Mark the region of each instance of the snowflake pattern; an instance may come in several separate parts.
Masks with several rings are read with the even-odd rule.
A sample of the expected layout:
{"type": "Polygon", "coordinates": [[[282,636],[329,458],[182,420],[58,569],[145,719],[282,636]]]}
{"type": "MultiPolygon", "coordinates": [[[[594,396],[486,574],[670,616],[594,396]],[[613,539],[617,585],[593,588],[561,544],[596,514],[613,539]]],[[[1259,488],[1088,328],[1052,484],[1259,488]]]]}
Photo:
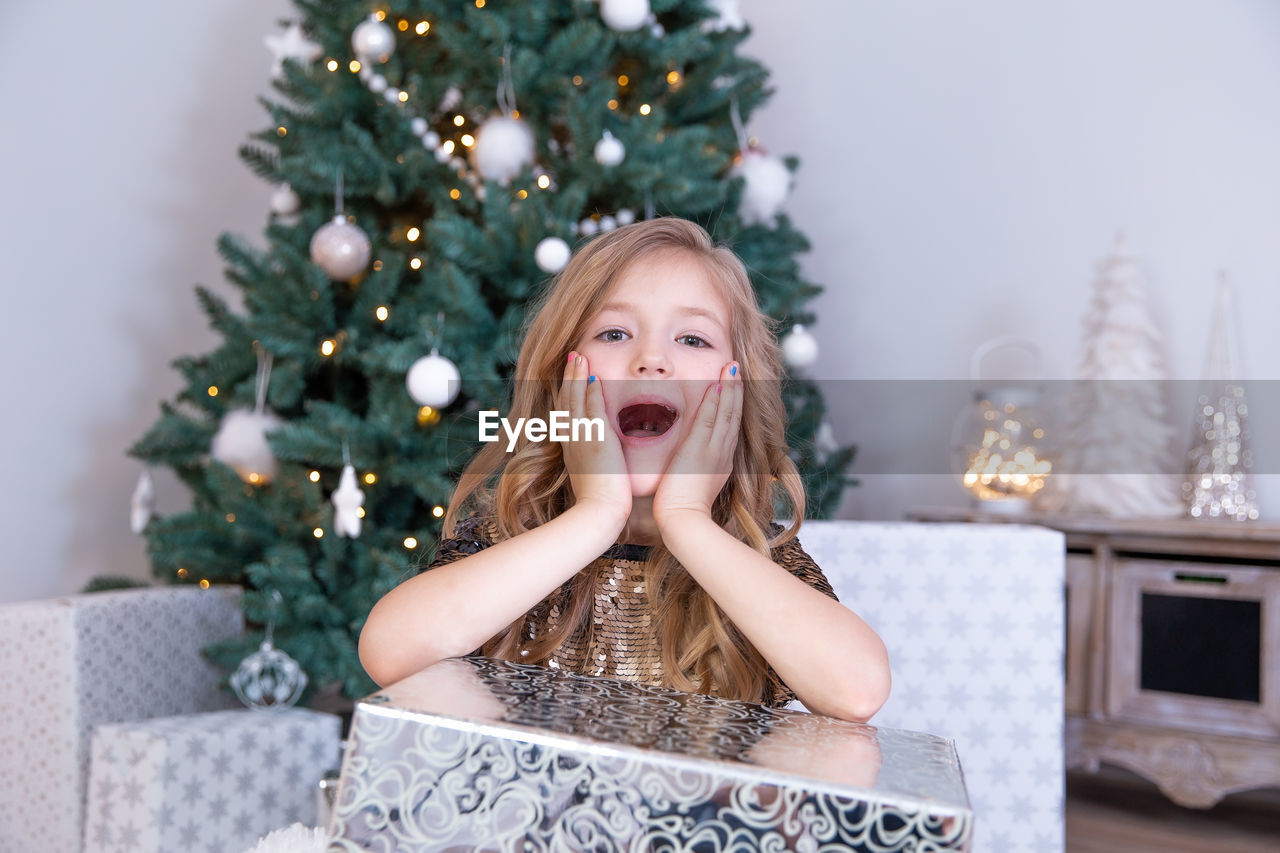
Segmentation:
{"type": "Polygon", "coordinates": [[[831,582],[839,597],[876,629],[892,653],[893,693],[872,724],[934,733],[954,739],[975,813],[973,850],[995,853],[1062,853],[1064,774],[1062,749],[1064,540],[1060,532],[1002,525],[814,521],[805,523],[800,535],[806,549],[831,582]]]}
{"type": "Polygon", "coordinates": [[[317,821],[317,784],[324,774],[336,768],[340,759],[341,720],[338,716],[293,708],[269,712],[235,710],[101,726],[95,730],[84,853],[159,853],[172,850],[208,850],[212,853],[239,853],[270,832],[298,822],[313,824],[317,821]],[[248,752],[239,748],[246,743],[256,747],[248,752]]]}

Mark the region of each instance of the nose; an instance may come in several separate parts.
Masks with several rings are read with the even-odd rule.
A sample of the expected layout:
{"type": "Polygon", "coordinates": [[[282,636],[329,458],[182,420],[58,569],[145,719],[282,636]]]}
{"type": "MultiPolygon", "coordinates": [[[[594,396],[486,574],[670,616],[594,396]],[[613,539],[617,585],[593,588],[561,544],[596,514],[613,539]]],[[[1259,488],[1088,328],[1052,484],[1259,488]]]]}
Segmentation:
{"type": "Polygon", "coordinates": [[[664,377],[671,375],[672,367],[669,357],[660,345],[655,343],[647,343],[637,348],[632,366],[633,374],[643,378],[664,377]]]}

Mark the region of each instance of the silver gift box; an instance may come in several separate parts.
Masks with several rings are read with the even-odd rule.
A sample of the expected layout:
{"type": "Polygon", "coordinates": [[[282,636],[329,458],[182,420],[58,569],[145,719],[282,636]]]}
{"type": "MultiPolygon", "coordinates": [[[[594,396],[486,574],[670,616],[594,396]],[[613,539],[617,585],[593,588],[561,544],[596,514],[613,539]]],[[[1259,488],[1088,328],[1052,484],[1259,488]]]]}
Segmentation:
{"type": "Polygon", "coordinates": [[[952,741],[926,734],[851,723],[821,716],[478,657],[445,660],[358,703],[354,716],[330,827],[330,851],[681,851],[934,851],[968,850],[974,821],[952,741]]]}

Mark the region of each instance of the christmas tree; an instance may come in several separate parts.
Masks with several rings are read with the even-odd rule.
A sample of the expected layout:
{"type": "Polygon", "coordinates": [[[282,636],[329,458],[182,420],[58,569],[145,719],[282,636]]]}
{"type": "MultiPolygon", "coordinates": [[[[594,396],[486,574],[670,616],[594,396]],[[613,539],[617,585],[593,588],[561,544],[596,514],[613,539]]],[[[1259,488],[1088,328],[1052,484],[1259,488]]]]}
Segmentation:
{"type": "MultiPolygon", "coordinates": [[[[197,297],[223,341],[214,351],[176,361],[187,385],[130,453],[144,462],[171,467],[193,492],[192,510],[150,519],[144,528],[156,575],[177,583],[243,583],[246,618],[257,625],[273,624],[275,643],[302,663],[313,687],[340,684],[345,696],[363,695],[373,687],[357,661],[356,638],[373,603],[430,556],[457,475],[477,447],[477,410],[504,409],[527,302],[568,257],[569,245],[642,216],[673,215],[697,221],[743,257],[763,308],[786,329],[815,320],[803,305],[820,290],[800,275],[796,257],[809,246],[780,209],[797,163],[761,152],[745,135],[746,122],[768,95],[766,69],[736,52],[747,33],[732,2],[618,0],[517,3],[404,0],[375,6],[342,0],[298,0],[300,19],[268,41],[278,59],[270,125],[242,148],[242,158],[275,189],[264,250],[232,235],[219,240],[229,279],[243,292],[243,310],[235,310],[202,286],[197,297]]],[[[853,450],[815,441],[825,408],[815,383],[791,376],[785,385],[792,453],[807,483],[812,516],[835,509],[853,450]]],[[[259,641],[255,635],[210,650],[215,659],[232,669],[259,641]]]]}
{"type": "Polygon", "coordinates": [[[1121,233],[1110,256],[1099,265],[1090,305],[1084,320],[1083,354],[1071,389],[1067,435],[1057,484],[1058,498],[1070,511],[1102,513],[1122,517],[1170,517],[1181,513],[1175,476],[1164,472],[1172,470],[1171,442],[1174,432],[1167,415],[1167,373],[1162,348],[1164,339],[1153,319],[1144,278],[1121,233]]]}

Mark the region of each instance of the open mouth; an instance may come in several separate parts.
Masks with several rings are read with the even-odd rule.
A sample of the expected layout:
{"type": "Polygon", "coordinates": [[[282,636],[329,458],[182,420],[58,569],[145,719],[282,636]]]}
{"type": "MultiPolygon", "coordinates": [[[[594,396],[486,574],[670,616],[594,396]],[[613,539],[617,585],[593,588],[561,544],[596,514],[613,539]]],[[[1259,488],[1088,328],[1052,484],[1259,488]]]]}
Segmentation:
{"type": "Polygon", "coordinates": [[[653,403],[641,403],[625,407],[618,413],[619,427],[624,436],[642,438],[656,437],[665,434],[677,420],[678,413],[669,406],[653,403]]]}

